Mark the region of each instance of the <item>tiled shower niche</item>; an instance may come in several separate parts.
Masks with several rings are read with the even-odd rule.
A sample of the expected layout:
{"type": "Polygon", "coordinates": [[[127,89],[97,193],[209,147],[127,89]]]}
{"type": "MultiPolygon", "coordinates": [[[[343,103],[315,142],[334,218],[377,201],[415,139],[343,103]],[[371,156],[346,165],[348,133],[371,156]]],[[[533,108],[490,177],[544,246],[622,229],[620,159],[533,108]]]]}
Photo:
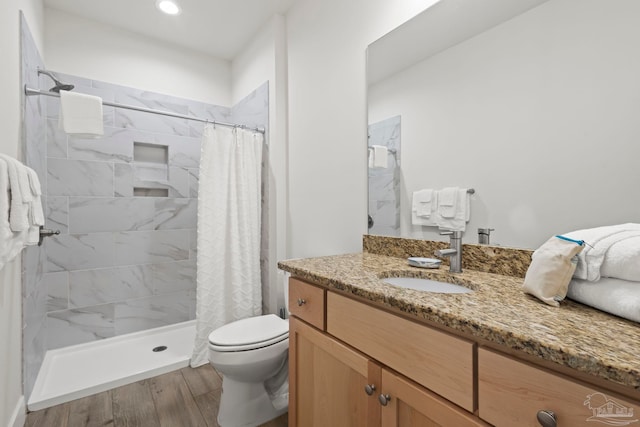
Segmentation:
{"type": "MultiPolygon", "coordinates": [[[[45,242],[46,258],[44,281],[47,291],[46,333],[48,350],[194,319],[196,291],[196,230],[198,179],[202,123],[147,113],[109,107],[104,108],[105,136],[97,139],[85,139],[68,136],[57,129],[59,99],[46,100],[47,176],[47,227],[62,230],[60,235],[45,242]]],[[[235,109],[201,103],[67,75],[60,74],[61,80],[75,84],[75,91],[99,96],[108,101],[192,115],[211,120],[266,127],[268,94],[266,82],[235,109]]]]}

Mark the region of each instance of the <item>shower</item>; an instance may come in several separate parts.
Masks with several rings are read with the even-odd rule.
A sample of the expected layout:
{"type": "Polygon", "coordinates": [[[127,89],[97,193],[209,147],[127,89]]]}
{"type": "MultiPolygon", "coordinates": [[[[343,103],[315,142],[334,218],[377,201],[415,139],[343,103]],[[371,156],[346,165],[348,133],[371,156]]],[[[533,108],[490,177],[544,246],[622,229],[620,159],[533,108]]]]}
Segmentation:
{"type": "Polygon", "coordinates": [[[69,91],[73,90],[75,86],[72,84],[67,84],[63,83],[52,73],[46,70],[38,69],[37,71],[38,75],[43,74],[51,78],[56,85],[48,90],[51,92],[59,93],[61,89],[62,90],[69,91]]]}

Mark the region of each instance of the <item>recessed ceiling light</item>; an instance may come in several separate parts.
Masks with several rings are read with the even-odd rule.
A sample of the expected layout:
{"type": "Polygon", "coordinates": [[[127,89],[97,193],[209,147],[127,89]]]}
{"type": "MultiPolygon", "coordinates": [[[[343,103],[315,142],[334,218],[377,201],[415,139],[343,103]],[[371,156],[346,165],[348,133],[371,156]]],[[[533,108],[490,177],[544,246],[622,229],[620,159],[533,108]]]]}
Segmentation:
{"type": "Polygon", "coordinates": [[[181,9],[178,3],[174,0],[156,0],[156,7],[161,11],[166,14],[173,15],[177,15],[181,13],[181,9]]]}

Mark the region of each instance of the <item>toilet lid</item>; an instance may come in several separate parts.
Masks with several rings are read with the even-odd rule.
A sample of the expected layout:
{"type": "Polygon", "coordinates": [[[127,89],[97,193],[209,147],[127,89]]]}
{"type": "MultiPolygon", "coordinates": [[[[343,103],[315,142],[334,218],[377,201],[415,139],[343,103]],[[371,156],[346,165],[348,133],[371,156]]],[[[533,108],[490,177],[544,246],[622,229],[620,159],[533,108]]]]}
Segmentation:
{"type": "Polygon", "coordinates": [[[246,350],[266,346],[282,340],[288,338],[288,322],[273,314],[271,314],[238,320],[223,326],[211,332],[208,338],[211,345],[221,349],[227,348],[228,351],[237,351],[242,349],[246,350]]]}

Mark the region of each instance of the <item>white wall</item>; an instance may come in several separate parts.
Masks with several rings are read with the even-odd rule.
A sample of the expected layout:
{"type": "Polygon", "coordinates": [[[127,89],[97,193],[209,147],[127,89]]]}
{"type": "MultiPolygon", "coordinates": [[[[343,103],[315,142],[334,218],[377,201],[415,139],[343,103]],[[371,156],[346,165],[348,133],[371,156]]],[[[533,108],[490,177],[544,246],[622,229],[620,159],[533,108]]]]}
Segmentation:
{"type": "MultiPolygon", "coordinates": [[[[0,52],[2,52],[2,67],[0,67],[0,91],[3,95],[0,105],[0,127],[3,131],[3,135],[0,139],[0,152],[15,157],[21,157],[20,136],[21,110],[20,98],[22,91],[20,84],[20,43],[19,10],[22,9],[38,47],[42,52],[43,14],[42,0],[3,0],[0,4],[0,52]]],[[[25,408],[22,387],[22,339],[21,263],[19,258],[8,264],[0,271],[0,344],[0,418],[0,425],[12,427],[23,425],[25,408]]]]}
{"type": "Polygon", "coordinates": [[[366,131],[367,127],[365,70],[367,45],[427,7],[433,0],[407,0],[397,1],[375,0],[352,0],[347,2],[338,0],[298,0],[287,14],[287,28],[289,115],[289,219],[288,239],[289,256],[302,257],[361,251],[362,234],[367,233],[366,131]]]}
{"type": "Polygon", "coordinates": [[[231,78],[230,63],[205,54],[157,41],[146,37],[50,8],[45,8],[45,62],[48,68],[56,71],[88,78],[218,105],[231,106],[231,78]]]}
{"type": "Polygon", "coordinates": [[[287,220],[287,106],[285,17],[276,14],[265,27],[255,35],[251,43],[232,61],[232,103],[235,104],[265,82],[269,81],[269,191],[269,280],[271,292],[266,298],[265,305],[274,313],[278,307],[284,307],[282,284],[283,280],[278,274],[277,261],[287,258],[286,238],[287,220]]]}
{"type": "Polygon", "coordinates": [[[640,88],[640,31],[635,18],[640,12],[640,3],[633,0],[621,0],[614,3],[577,0],[552,0],[514,19],[439,54],[376,85],[370,92],[370,122],[397,115],[402,115],[401,169],[404,182],[401,215],[402,236],[443,240],[432,227],[410,226],[410,193],[421,188],[474,187],[478,192],[472,199],[472,215],[463,240],[476,243],[478,226],[496,228],[491,242],[510,246],[536,248],[552,235],[589,227],[637,221],[640,196],[637,187],[640,175],[636,160],[640,157],[638,107],[640,88]]]}

